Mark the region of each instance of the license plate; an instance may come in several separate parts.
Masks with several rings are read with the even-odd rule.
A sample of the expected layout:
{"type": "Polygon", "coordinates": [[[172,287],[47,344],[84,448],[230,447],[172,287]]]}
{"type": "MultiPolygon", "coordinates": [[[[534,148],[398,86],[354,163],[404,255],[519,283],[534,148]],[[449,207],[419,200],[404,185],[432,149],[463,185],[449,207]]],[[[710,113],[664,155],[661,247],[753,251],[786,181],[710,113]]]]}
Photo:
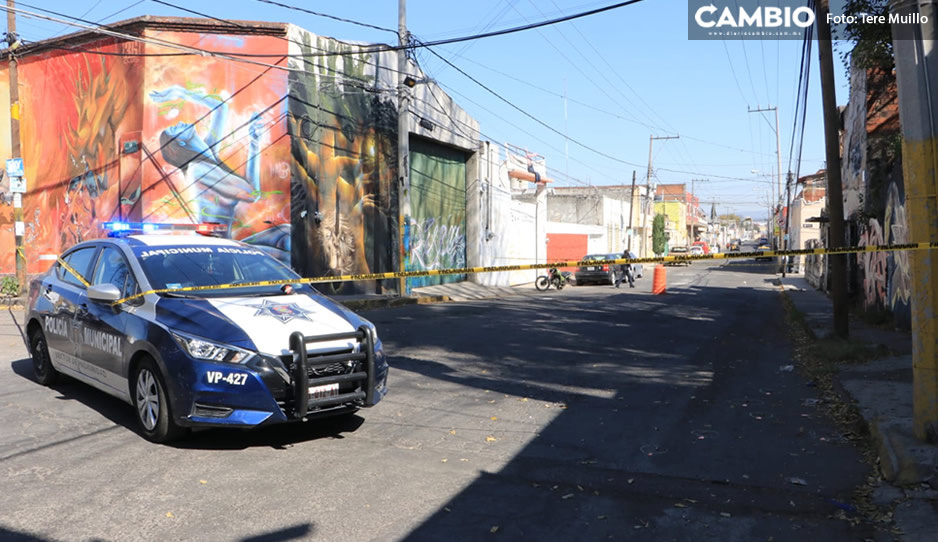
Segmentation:
{"type": "Polygon", "coordinates": [[[339,383],[333,383],[331,384],[316,386],[312,386],[308,388],[308,396],[310,400],[322,399],[339,395],[339,383]]]}
{"type": "Polygon", "coordinates": [[[587,267],[586,269],[589,271],[595,271],[600,269],[597,267],[587,267]]]}

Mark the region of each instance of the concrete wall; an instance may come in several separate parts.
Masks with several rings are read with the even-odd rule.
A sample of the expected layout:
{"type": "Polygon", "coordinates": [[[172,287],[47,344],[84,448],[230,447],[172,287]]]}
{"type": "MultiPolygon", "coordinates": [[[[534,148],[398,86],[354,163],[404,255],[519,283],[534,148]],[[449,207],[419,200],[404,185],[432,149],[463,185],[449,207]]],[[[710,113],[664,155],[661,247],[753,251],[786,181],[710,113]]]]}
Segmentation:
{"type": "Polygon", "coordinates": [[[688,235],[686,219],[687,213],[687,205],[679,201],[662,201],[654,203],[655,214],[663,214],[668,217],[667,224],[668,222],[667,230],[670,235],[669,243],[669,247],[680,246],[688,246],[691,242],[688,235]]]}
{"type": "MultiPolygon", "coordinates": [[[[509,167],[506,150],[503,146],[489,142],[479,144],[477,155],[478,159],[477,175],[479,180],[475,188],[471,184],[467,194],[468,216],[478,215],[478,228],[469,230],[478,233],[469,237],[467,254],[470,266],[495,266],[542,263],[547,261],[547,213],[546,194],[543,189],[538,193],[529,182],[525,191],[511,189],[514,183],[508,176],[509,167]]],[[[533,282],[538,274],[536,270],[486,273],[470,275],[469,280],[480,284],[496,286],[506,286],[533,282]]]]}
{"type": "MultiPolygon", "coordinates": [[[[820,222],[808,222],[808,219],[820,217],[826,206],[826,197],[816,202],[808,202],[801,198],[792,202],[790,224],[790,245],[792,249],[806,249],[811,241],[820,241],[820,222]]],[[[794,267],[796,271],[804,268],[805,256],[797,256],[793,258],[794,267]]]]}

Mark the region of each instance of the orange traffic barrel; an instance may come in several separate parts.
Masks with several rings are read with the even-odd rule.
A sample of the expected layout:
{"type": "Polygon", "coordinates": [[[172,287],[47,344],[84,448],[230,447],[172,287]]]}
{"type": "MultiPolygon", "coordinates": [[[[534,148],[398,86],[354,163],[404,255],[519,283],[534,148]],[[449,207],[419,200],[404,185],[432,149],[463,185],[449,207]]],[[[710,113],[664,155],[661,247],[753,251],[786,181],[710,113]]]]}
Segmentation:
{"type": "Polygon", "coordinates": [[[652,292],[654,294],[662,294],[666,292],[666,268],[662,265],[658,265],[654,268],[652,292]]]}

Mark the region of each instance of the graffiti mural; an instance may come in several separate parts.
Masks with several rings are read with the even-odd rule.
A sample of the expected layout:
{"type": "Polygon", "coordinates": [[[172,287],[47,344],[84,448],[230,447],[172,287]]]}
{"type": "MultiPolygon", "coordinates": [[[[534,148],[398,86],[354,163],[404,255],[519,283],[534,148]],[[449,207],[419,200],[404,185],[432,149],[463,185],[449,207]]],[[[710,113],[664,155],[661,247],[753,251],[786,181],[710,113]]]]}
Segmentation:
{"type": "MultiPolygon", "coordinates": [[[[420,139],[410,142],[412,211],[409,224],[409,250],[407,255],[406,270],[424,270],[466,267],[466,156],[459,151],[420,139]]],[[[414,277],[407,280],[408,289],[416,287],[463,281],[466,275],[445,275],[426,277],[414,277]]]]}
{"type": "MultiPolygon", "coordinates": [[[[157,57],[148,58],[144,86],[144,133],[140,157],[143,173],[139,199],[133,189],[124,189],[125,203],[131,202],[127,213],[144,221],[211,222],[227,225],[230,237],[253,244],[287,264],[291,264],[289,143],[286,129],[287,75],[282,70],[198,57],[157,57]]],[[[260,36],[232,36],[161,32],[159,38],[216,50],[285,53],[286,45],[283,40],[260,36]]]]}
{"type": "MultiPolygon", "coordinates": [[[[911,276],[910,253],[905,251],[863,253],[858,255],[863,285],[863,303],[868,308],[886,309],[894,315],[897,324],[904,325],[910,322],[911,276]]],[[[899,183],[893,181],[889,186],[886,206],[882,226],[876,218],[871,218],[863,229],[858,246],[866,246],[884,244],[903,244],[909,242],[903,191],[899,183]]]]}
{"type": "MultiPolygon", "coordinates": [[[[887,276],[887,252],[865,252],[858,254],[863,280],[864,303],[868,307],[884,308],[886,304],[887,276]]],[[[882,228],[876,219],[870,219],[863,229],[857,246],[872,246],[884,244],[882,228]]]]}
{"type": "MultiPolygon", "coordinates": [[[[850,74],[850,100],[844,118],[843,146],[845,155],[842,167],[845,213],[856,227],[858,246],[904,243],[909,241],[900,153],[900,131],[895,74],[852,66],[850,74]]],[[[862,308],[871,313],[890,313],[896,326],[908,329],[911,324],[910,299],[911,282],[909,252],[872,252],[857,254],[855,272],[862,308]]]]}
{"type": "Polygon", "coordinates": [[[26,57],[19,64],[22,152],[29,191],[24,199],[25,244],[28,248],[27,271],[33,273],[43,270],[50,258],[75,243],[102,236],[98,223],[116,218],[119,204],[119,134],[138,130],[141,122],[140,94],[142,74],[140,62],[124,62],[118,55],[121,51],[120,44],[101,42],[86,49],[105,54],[56,52],[26,57]]]}
{"type": "MultiPolygon", "coordinates": [[[[196,56],[141,56],[143,45],[107,39],[83,45],[81,51],[60,50],[24,56],[19,62],[22,152],[29,190],[24,198],[25,240],[29,273],[42,272],[57,255],[75,243],[103,236],[100,223],[113,220],[191,222],[208,221],[229,225],[229,236],[254,243],[286,262],[290,263],[289,229],[289,144],[285,137],[286,74],[278,69],[259,73],[257,67],[196,56]]],[[[285,42],[268,36],[237,37],[205,34],[160,32],[163,39],[221,50],[275,51],[286,55],[285,42]]],[[[1,272],[13,272],[13,256],[0,260],[1,272]]],[[[9,155],[9,141],[2,141],[5,153],[9,155]]]]}
{"type": "MultiPolygon", "coordinates": [[[[899,252],[890,252],[888,256],[887,293],[887,302],[896,319],[896,323],[902,328],[911,328],[911,275],[910,252],[901,251],[899,252]]],[[[905,205],[904,190],[901,182],[893,182],[889,184],[884,223],[885,240],[887,244],[904,244],[910,242],[910,238],[905,205]]]]}
{"type": "MultiPolygon", "coordinates": [[[[294,265],[306,275],[322,276],[395,271],[398,222],[396,179],[397,175],[397,109],[392,94],[380,91],[393,88],[392,75],[385,67],[396,65],[392,55],[376,53],[317,57],[320,52],[355,52],[356,46],[298,31],[291,38],[301,52],[314,60],[294,63],[297,69],[290,74],[289,123],[292,145],[292,193],[294,246],[298,247],[294,265]]],[[[396,291],[396,281],[384,281],[383,285],[360,282],[326,283],[318,287],[328,293],[345,294],[396,291]]]]}

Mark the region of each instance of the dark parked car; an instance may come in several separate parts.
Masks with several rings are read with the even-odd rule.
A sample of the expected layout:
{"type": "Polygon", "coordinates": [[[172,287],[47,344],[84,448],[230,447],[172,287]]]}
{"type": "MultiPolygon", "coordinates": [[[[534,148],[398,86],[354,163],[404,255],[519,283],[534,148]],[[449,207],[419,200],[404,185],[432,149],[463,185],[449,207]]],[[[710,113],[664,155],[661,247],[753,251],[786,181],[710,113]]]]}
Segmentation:
{"type": "MultiPolygon", "coordinates": [[[[619,266],[615,264],[599,264],[595,265],[580,266],[575,273],[576,284],[581,285],[587,283],[604,283],[613,284],[616,277],[616,271],[619,266]]],[[[583,260],[607,261],[624,258],[623,253],[609,253],[607,254],[593,254],[585,256],[583,260]]],[[[637,279],[643,277],[643,268],[641,264],[630,264],[633,271],[633,277],[637,279]]],[[[628,258],[639,258],[635,253],[629,251],[628,258]]]]}
{"type": "MultiPolygon", "coordinates": [[[[580,285],[588,283],[606,283],[610,284],[614,283],[615,277],[615,264],[606,264],[598,263],[595,265],[588,265],[579,267],[575,274],[576,284],[580,285]]],[[[591,254],[584,256],[583,261],[592,260],[598,262],[613,260],[623,257],[619,254],[615,253],[608,254],[591,254]]]]}

